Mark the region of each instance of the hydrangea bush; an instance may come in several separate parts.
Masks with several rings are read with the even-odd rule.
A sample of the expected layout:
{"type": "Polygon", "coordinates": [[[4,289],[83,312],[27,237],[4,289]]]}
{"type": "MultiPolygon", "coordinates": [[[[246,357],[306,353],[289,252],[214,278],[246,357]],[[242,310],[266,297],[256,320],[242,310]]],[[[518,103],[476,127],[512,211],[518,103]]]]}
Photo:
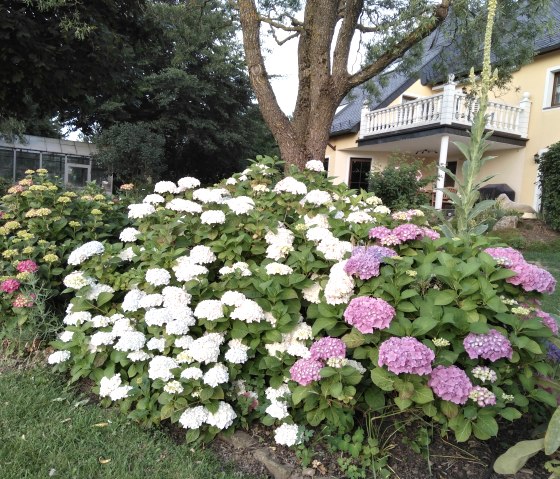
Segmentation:
{"type": "Polygon", "coordinates": [[[255,420],[274,427],[277,443],[291,446],[301,441],[303,429],[326,424],[333,432],[351,431],[359,413],[381,414],[387,407],[424,414],[465,442],[472,433],[482,440],[497,434],[497,417],[514,420],[535,401],[556,405],[555,396],[536,387],[538,376],[552,373],[542,344],[558,330],[537,307],[540,294],[554,290],[555,281],[545,270],[523,264],[521,255],[506,248],[495,248],[483,236],[468,242],[444,238],[424,223],[422,211],[390,212],[375,196],[330,183],[319,161],[310,161],[305,171],[292,170],[279,179],[276,160],[265,158],[213,188],[201,188],[196,178],[159,182],[142,203],[129,205],[129,218],[135,223],[121,232],[119,242],[87,242],[70,254],[70,263],[80,266],[63,280],[69,291],[76,292],[64,320],[67,329],[54,344],[59,350],[48,359],[57,369],[70,371],[73,379],[91,377],[106,405],[114,401],[135,420],[153,424],[168,419],[185,427],[188,441],[209,440],[221,430],[246,426],[255,420]]]}
{"type": "MultiPolygon", "coordinates": [[[[66,264],[70,254],[80,244],[91,239],[117,238],[127,221],[125,204],[117,203],[93,185],[82,191],[66,190],[48,177],[47,169],[26,170],[26,177],[8,189],[0,204],[0,264],[2,271],[0,278],[0,303],[2,311],[1,325],[4,335],[10,336],[12,328],[20,328],[35,313],[30,309],[34,306],[38,287],[42,292],[42,298],[52,297],[61,289],[62,279],[74,266],[66,264]]],[[[34,335],[41,332],[29,331],[34,335]]]]}

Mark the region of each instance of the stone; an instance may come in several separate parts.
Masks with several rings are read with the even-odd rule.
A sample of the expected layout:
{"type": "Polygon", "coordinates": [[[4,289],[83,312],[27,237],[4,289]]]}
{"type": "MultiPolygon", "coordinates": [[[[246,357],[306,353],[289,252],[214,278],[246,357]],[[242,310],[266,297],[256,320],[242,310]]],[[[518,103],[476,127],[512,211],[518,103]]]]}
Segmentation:
{"type": "Polygon", "coordinates": [[[528,213],[535,214],[536,212],[532,206],[524,204],[515,202],[510,200],[508,196],[504,192],[496,198],[496,202],[503,210],[507,210],[516,211],[522,213],[528,213]]]}
{"type": "Polygon", "coordinates": [[[518,216],[504,216],[497,221],[493,228],[493,231],[497,231],[507,229],[513,229],[517,228],[517,225],[519,220],[518,216]]]}

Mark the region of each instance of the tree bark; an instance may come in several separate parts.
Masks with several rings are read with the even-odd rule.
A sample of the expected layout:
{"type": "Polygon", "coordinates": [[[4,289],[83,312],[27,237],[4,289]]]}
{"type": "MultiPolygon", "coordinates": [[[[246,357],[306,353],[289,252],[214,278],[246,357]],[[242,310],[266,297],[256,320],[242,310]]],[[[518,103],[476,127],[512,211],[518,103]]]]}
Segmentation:
{"type": "Polygon", "coordinates": [[[348,74],[347,67],[351,43],[364,7],[364,0],[307,0],[305,6],[304,21],[286,29],[299,35],[298,52],[298,94],[292,120],[281,111],[271,86],[262,55],[260,41],[260,27],[262,21],[271,21],[260,16],[254,0],[237,0],[243,35],[243,43],[250,80],[254,90],[264,119],[278,143],[282,159],[289,165],[294,164],[302,169],[308,160],[323,160],[336,108],[351,89],[374,77],[416,44],[435,30],[446,17],[451,0],[445,0],[433,10],[432,17],[407,34],[396,45],[384,52],[376,59],[353,75],[348,74]],[[331,65],[331,51],[336,25],[342,19],[334,47],[331,65]]]}

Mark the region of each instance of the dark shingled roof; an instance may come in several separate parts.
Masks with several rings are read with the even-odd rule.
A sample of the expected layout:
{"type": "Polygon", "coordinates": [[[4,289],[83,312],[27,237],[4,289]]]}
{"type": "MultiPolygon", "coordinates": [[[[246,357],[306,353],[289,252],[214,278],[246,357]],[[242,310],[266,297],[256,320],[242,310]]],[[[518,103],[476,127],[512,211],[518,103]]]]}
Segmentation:
{"type": "MultiPolygon", "coordinates": [[[[335,136],[358,132],[361,118],[362,107],[365,101],[369,101],[371,110],[386,107],[400,95],[404,92],[420,77],[425,84],[434,74],[434,65],[445,43],[444,37],[436,31],[424,40],[424,54],[417,69],[418,75],[407,75],[397,72],[388,75],[382,86],[377,79],[372,79],[379,93],[374,96],[368,95],[363,86],[354,88],[341,103],[332,123],[330,135],[335,136]]],[[[560,48],[560,28],[556,28],[536,38],[535,47],[537,54],[543,54],[560,48]]],[[[552,0],[550,8],[550,19],[555,25],[560,25],[560,0],[552,0]]]]}

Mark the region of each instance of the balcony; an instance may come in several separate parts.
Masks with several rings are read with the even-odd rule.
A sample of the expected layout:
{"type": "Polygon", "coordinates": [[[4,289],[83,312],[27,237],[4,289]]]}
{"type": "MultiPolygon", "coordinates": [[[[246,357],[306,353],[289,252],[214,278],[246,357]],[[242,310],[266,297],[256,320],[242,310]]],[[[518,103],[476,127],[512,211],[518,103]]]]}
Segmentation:
{"type": "MultiPolygon", "coordinates": [[[[478,103],[468,96],[455,90],[455,84],[446,84],[443,89],[443,93],[415,100],[396,106],[370,111],[366,107],[362,111],[359,139],[371,138],[380,135],[386,135],[394,133],[404,133],[409,130],[429,129],[440,126],[470,127],[478,108],[478,103]]],[[[487,110],[487,129],[499,134],[504,134],[526,140],[527,135],[530,107],[529,93],[525,93],[518,106],[495,102],[489,102],[487,110]]]]}

